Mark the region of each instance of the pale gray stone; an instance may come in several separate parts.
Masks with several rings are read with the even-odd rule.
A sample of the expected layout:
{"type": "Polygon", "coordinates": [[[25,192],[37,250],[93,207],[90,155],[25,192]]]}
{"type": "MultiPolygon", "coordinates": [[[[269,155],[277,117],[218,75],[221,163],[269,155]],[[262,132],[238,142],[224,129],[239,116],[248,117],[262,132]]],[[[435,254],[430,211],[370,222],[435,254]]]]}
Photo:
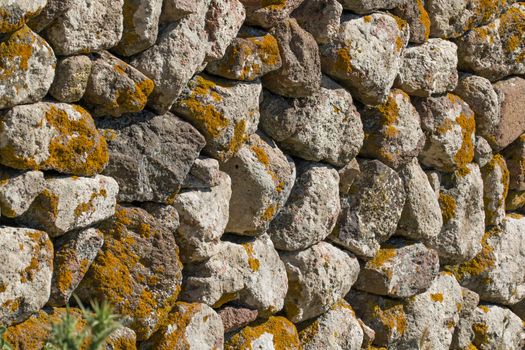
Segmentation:
{"type": "Polygon", "coordinates": [[[46,7],[48,0],[0,0],[0,11],[2,14],[2,20],[0,26],[0,33],[7,33],[15,31],[24,25],[27,21],[36,16],[46,7]]]}
{"type": "Polygon", "coordinates": [[[325,44],[334,39],[339,32],[340,21],[343,11],[342,5],[336,0],[309,0],[303,2],[292,14],[293,18],[295,18],[300,26],[313,35],[318,44],[325,44]]]}
{"type": "Polygon", "coordinates": [[[509,171],[504,158],[500,155],[496,153],[492,158],[485,166],[481,168],[481,173],[483,181],[483,195],[485,214],[485,222],[486,226],[499,225],[502,223],[505,217],[505,204],[509,186],[509,171]]]}
{"type": "Polygon", "coordinates": [[[247,16],[246,20],[247,24],[259,26],[268,29],[273,27],[287,18],[304,0],[273,0],[269,1],[253,0],[240,0],[246,8],[247,16]]]}
{"type": "Polygon", "coordinates": [[[27,21],[28,26],[32,28],[36,33],[40,32],[48,26],[53,23],[54,20],[61,15],[72,6],[75,0],[47,0],[47,4],[40,13],[36,16],[27,21]]]}
{"type": "Polygon", "coordinates": [[[45,186],[44,174],[39,171],[28,171],[24,172],[12,170],[8,168],[0,168],[0,208],[2,216],[13,218],[22,215],[29,207],[35,198],[44,190],[45,186]]]}
{"type": "Polygon", "coordinates": [[[52,97],[61,102],[71,103],[79,101],[83,97],[87,87],[89,78],[91,73],[92,63],[91,59],[87,56],[83,55],[79,55],[75,56],[71,56],[59,59],[54,80],[50,88],[49,92],[52,97]]]}

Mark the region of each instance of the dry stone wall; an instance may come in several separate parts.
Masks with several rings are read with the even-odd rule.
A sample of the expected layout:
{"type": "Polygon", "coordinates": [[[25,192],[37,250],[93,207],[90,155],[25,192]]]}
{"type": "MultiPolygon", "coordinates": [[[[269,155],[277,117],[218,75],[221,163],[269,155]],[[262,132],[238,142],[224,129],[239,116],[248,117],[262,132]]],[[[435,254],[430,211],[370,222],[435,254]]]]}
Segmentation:
{"type": "Polygon", "coordinates": [[[107,340],[104,350],[168,349],[191,350],[290,350],[427,349],[480,350],[525,348],[525,162],[525,2],[501,0],[0,0],[0,324],[8,328],[3,337],[17,350],[42,349],[53,324],[63,316],[69,303],[74,317],[82,318],[73,298],[108,301],[121,316],[123,326],[107,340]]]}

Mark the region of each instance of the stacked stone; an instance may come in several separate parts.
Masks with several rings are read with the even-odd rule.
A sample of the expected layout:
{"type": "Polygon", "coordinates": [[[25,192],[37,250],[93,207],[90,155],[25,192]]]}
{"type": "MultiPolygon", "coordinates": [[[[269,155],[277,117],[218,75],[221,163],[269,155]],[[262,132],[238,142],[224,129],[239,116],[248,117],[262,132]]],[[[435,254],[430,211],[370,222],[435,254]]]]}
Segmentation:
{"type": "MultiPolygon", "coordinates": [[[[124,324],[106,340],[105,349],[240,349],[456,349],[521,349],[525,348],[525,143],[525,3],[516,1],[437,0],[0,0],[0,290],[0,324],[8,328],[3,337],[16,349],[41,349],[68,304],[75,305],[74,294],[83,302],[107,300],[124,324]]],[[[82,323],[81,311],[73,306],[69,311],[82,323]]]]}

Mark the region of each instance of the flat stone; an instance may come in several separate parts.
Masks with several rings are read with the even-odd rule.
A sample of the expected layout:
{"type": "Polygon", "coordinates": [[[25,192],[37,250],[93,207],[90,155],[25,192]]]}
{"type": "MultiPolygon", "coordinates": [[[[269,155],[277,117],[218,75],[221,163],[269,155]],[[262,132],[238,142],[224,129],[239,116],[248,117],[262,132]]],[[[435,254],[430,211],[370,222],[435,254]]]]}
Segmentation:
{"type": "Polygon", "coordinates": [[[0,323],[7,327],[25,320],[33,313],[41,309],[49,299],[53,266],[53,244],[45,232],[24,228],[0,226],[0,251],[0,283],[2,291],[0,295],[0,323]]]}
{"type": "Polygon", "coordinates": [[[17,171],[7,168],[0,168],[0,209],[2,216],[13,218],[21,215],[25,213],[35,198],[44,190],[45,186],[44,174],[39,171],[17,171]]]}
{"type": "Polygon", "coordinates": [[[47,0],[47,4],[40,13],[36,16],[31,18],[27,21],[27,25],[33,30],[38,33],[40,32],[48,26],[52,24],[55,19],[61,15],[73,5],[74,0],[47,0]]]}
{"type": "Polygon", "coordinates": [[[84,55],[77,55],[59,59],[57,65],[55,77],[53,83],[50,88],[49,92],[52,97],[61,102],[70,103],[79,101],[83,97],[87,87],[91,72],[92,62],[88,56],[84,55]]]}
{"type": "Polygon", "coordinates": [[[205,151],[213,157],[221,161],[225,161],[232,157],[242,146],[246,140],[256,131],[259,120],[259,105],[262,88],[260,82],[234,82],[206,75],[196,75],[182,92],[174,106],[173,111],[195,126],[206,139],[205,151]]]}
{"type": "Polygon", "coordinates": [[[230,214],[226,231],[242,235],[255,236],[265,232],[270,222],[282,207],[286,201],[294,184],[296,172],[294,162],[278,148],[273,141],[266,137],[254,134],[229,161],[221,164],[221,170],[225,172],[232,178],[232,195],[230,203],[230,214]]]}
{"type": "Polygon", "coordinates": [[[373,1],[365,0],[338,0],[343,6],[346,10],[350,10],[353,12],[361,14],[366,14],[371,13],[377,10],[392,9],[403,4],[408,1],[404,0],[377,0],[373,1]]]}
{"type": "Polygon", "coordinates": [[[370,259],[374,257],[379,249],[381,244],[394,234],[402,213],[406,197],[403,182],[395,171],[377,160],[365,161],[360,162],[361,174],[353,183],[347,196],[341,196],[342,211],[337,225],[329,239],[360,257],[366,259],[370,259]]]}
{"type": "Polygon", "coordinates": [[[505,204],[509,186],[509,172],[504,158],[500,155],[496,154],[487,165],[481,168],[481,172],[483,180],[483,194],[485,213],[485,222],[486,226],[498,225],[502,223],[506,215],[505,212],[505,204]]]}
{"type": "Polygon", "coordinates": [[[357,259],[352,255],[326,242],[320,242],[315,245],[302,251],[292,252],[283,252],[280,256],[285,265],[289,284],[284,307],[288,319],[295,323],[311,319],[320,315],[327,311],[342,298],[346,295],[356,280],[359,272],[359,264],[357,259]]]}
{"type": "Polygon", "coordinates": [[[225,350],[246,349],[262,349],[275,350],[280,349],[299,350],[302,348],[296,327],[284,317],[279,316],[277,317],[271,317],[268,319],[244,328],[230,337],[225,344],[225,350]]]}
{"type": "Polygon", "coordinates": [[[497,93],[500,104],[500,117],[492,133],[485,136],[495,150],[501,150],[509,145],[518,138],[521,134],[525,133],[525,121],[522,117],[522,112],[525,107],[525,79],[518,77],[514,77],[507,79],[498,81],[493,86],[496,93],[497,93]]]}
{"type": "Polygon", "coordinates": [[[54,243],[54,255],[53,276],[51,284],[51,295],[47,305],[57,307],[66,305],[80,282],[84,277],[90,266],[104,243],[104,237],[102,232],[94,228],[91,228],[77,232],[72,232],[57,239],[54,243]]]}
{"type": "Polygon", "coordinates": [[[235,331],[245,327],[250,323],[256,320],[258,315],[258,310],[252,310],[247,308],[230,306],[226,306],[217,311],[222,320],[224,327],[224,332],[227,333],[235,331]]]}
{"type": "Polygon", "coordinates": [[[282,66],[278,69],[268,73],[262,79],[264,87],[276,94],[288,97],[307,97],[319,90],[321,82],[321,74],[319,50],[314,38],[311,34],[301,28],[295,19],[289,19],[277,24],[270,32],[276,39],[278,44],[282,62],[282,66]]]}
{"type": "Polygon", "coordinates": [[[328,43],[335,38],[339,31],[340,21],[343,11],[342,5],[336,0],[315,0],[311,1],[304,1],[291,15],[297,20],[298,24],[307,31],[312,34],[318,44],[324,44],[328,43]]]}
{"type": "Polygon", "coordinates": [[[414,1],[405,1],[393,9],[393,14],[403,19],[409,24],[410,32],[409,42],[417,44],[423,44],[429,39],[430,33],[430,17],[425,7],[425,0],[416,0],[414,1]]]}
{"type": "Polygon", "coordinates": [[[144,210],[131,207],[119,207],[114,218],[103,223],[99,228],[104,234],[104,244],[76,292],[82,301],[106,299],[114,308],[114,312],[120,315],[122,324],[134,330],[139,341],[146,340],[161,327],[175,303],[179,293],[182,280],[182,265],[178,257],[178,249],[173,234],[144,210]]]}
{"type": "Polygon", "coordinates": [[[332,42],[321,46],[320,50],[323,73],[332,77],[348,88],[354,97],[365,104],[374,105],[385,103],[392,87],[401,65],[403,51],[408,42],[409,32],[408,25],[402,20],[396,17],[381,13],[376,13],[363,17],[348,15],[342,17],[339,34],[332,42]]]}
{"type": "Polygon", "coordinates": [[[2,0],[0,4],[0,11],[2,14],[2,19],[0,22],[0,33],[7,33],[15,31],[22,27],[27,21],[36,16],[46,7],[47,0],[20,0],[14,1],[6,0],[2,0]]]}
{"type": "Polygon", "coordinates": [[[268,29],[273,27],[287,18],[304,0],[273,0],[269,1],[261,0],[240,0],[246,8],[247,15],[246,22],[247,24],[259,26],[268,29]]]}
{"type": "Polygon", "coordinates": [[[72,230],[83,229],[96,224],[112,216],[115,212],[116,200],[118,189],[118,185],[113,178],[100,175],[91,178],[83,177],[47,177],[44,190],[34,201],[29,208],[17,221],[31,227],[44,230],[52,237],[60,236],[72,230]]]}
{"type": "Polygon", "coordinates": [[[137,114],[129,114],[120,118],[97,119],[97,124],[107,139],[110,156],[110,161],[103,174],[113,177],[120,185],[119,201],[131,202],[136,201],[153,201],[167,204],[172,203],[174,196],[179,190],[205,143],[204,139],[194,127],[168,112],[163,115],[157,115],[146,110],[137,114]]]}
{"type": "Polygon", "coordinates": [[[0,163],[13,168],[24,170],[53,170],[63,173],[84,176],[92,176],[102,171],[108,162],[108,153],[106,141],[98,131],[90,114],[80,106],[60,103],[40,102],[35,104],[17,106],[3,114],[0,121],[0,163]]]}
{"type": "Polygon", "coordinates": [[[298,165],[298,174],[288,200],[272,221],[267,231],[277,249],[291,251],[305,249],[321,241],[331,233],[336,223],[340,211],[339,188],[339,175],[334,168],[318,163],[308,163],[303,165],[298,165]]]}
{"type": "MultiPolygon", "coordinates": [[[[0,109],[10,108],[17,105],[34,103],[43,99],[52,84],[56,65],[56,58],[51,48],[48,43],[26,26],[22,26],[19,30],[5,35],[1,40],[0,51],[0,57],[2,57],[2,65],[0,68],[0,109]]],[[[23,3],[33,2],[32,0],[23,3]]]]}
{"type": "Polygon", "coordinates": [[[85,1],[73,2],[71,6],[51,25],[44,30],[44,35],[53,48],[57,55],[69,55],[94,52],[108,49],[117,45],[122,36],[123,30],[123,10],[124,0],[87,0],[85,1]]]}
{"type": "Polygon", "coordinates": [[[364,135],[360,115],[357,111],[351,96],[344,88],[327,77],[323,77],[321,89],[311,97],[295,99],[286,98],[269,93],[264,93],[264,98],[260,106],[261,116],[261,128],[271,137],[275,140],[282,149],[291,154],[305,159],[318,162],[323,161],[339,167],[344,166],[354,158],[363,144],[364,135]]]}
{"type": "Polygon", "coordinates": [[[394,89],[389,95],[386,103],[374,107],[370,106],[365,108],[361,111],[364,132],[365,136],[363,146],[360,151],[360,155],[365,157],[378,159],[387,165],[393,168],[398,168],[407,163],[421,152],[425,143],[425,136],[420,125],[420,117],[416,109],[411,103],[410,98],[406,93],[398,89],[394,89]]]}

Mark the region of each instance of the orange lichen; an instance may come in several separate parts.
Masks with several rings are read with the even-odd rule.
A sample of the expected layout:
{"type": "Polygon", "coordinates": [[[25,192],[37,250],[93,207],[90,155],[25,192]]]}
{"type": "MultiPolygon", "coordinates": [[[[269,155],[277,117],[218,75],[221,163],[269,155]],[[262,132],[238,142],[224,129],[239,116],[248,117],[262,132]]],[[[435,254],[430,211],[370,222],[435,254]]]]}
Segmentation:
{"type": "Polygon", "coordinates": [[[21,29],[11,34],[7,39],[0,43],[0,77],[3,81],[19,71],[27,71],[29,68],[29,61],[33,54],[33,47],[37,39],[37,38],[28,26],[23,26],[21,29]]]}
{"type": "Polygon", "coordinates": [[[237,300],[239,297],[239,293],[237,292],[233,293],[226,293],[221,296],[220,299],[215,302],[212,307],[215,308],[219,308],[225,304],[231,301],[237,300]]]}
{"type": "Polygon", "coordinates": [[[384,326],[389,334],[391,335],[395,333],[399,335],[403,335],[405,333],[407,325],[406,315],[405,314],[403,305],[399,304],[388,306],[383,309],[378,305],[373,305],[372,310],[372,317],[380,321],[384,326]]]}
{"type": "Polygon", "coordinates": [[[245,142],[247,137],[246,131],[247,125],[246,121],[243,119],[236,123],[233,131],[233,135],[229,144],[228,148],[223,157],[226,159],[236,154],[245,142]]]}
{"type": "Polygon", "coordinates": [[[261,217],[262,220],[268,222],[272,220],[275,215],[277,211],[277,206],[275,205],[269,205],[271,206],[267,207],[261,217]]]}
{"type": "Polygon", "coordinates": [[[246,252],[248,256],[248,264],[252,270],[253,271],[255,272],[259,270],[260,266],[260,262],[255,256],[255,252],[253,247],[253,243],[244,243],[242,245],[246,252]]]}
{"type": "MultiPolygon", "coordinates": [[[[274,182],[276,191],[279,193],[284,190],[285,184],[273,169],[270,159],[266,151],[262,146],[256,145],[252,145],[250,149],[255,155],[258,160],[265,168],[267,172],[271,177],[274,182]]],[[[273,218],[273,212],[272,215],[269,219],[273,218]]],[[[274,208],[275,212],[277,208],[274,208]]],[[[266,215],[263,216],[267,217],[266,215]]]]}
{"type": "Polygon", "coordinates": [[[491,310],[485,305],[480,305],[478,307],[485,313],[487,313],[491,310]]]}
{"type": "Polygon", "coordinates": [[[441,293],[431,293],[430,296],[431,300],[435,302],[443,302],[443,294],[441,293]]]}
{"type": "Polygon", "coordinates": [[[392,248],[381,248],[377,253],[372,260],[368,261],[366,265],[370,268],[381,269],[386,262],[394,258],[397,254],[397,253],[396,249],[392,248]]]}
{"type": "Polygon", "coordinates": [[[474,145],[473,140],[475,133],[475,127],[476,129],[474,114],[467,115],[462,113],[456,118],[456,122],[461,126],[462,130],[462,134],[463,138],[461,147],[458,151],[454,157],[454,161],[456,165],[460,168],[465,166],[473,160],[474,156],[474,145]]]}
{"type": "Polygon", "coordinates": [[[274,36],[268,34],[261,37],[251,37],[246,39],[256,45],[258,55],[261,61],[264,65],[273,66],[279,64],[281,60],[279,48],[277,41],[274,36]]]}
{"type": "Polygon", "coordinates": [[[154,84],[152,80],[147,78],[135,83],[133,87],[117,89],[115,92],[115,97],[111,104],[104,104],[101,109],[107,111],[110,115],[115,110],[128,113],[133,113],[142,111],[145,107],[149,96],[154,90],[154,84]]]}
{"type": "MultiPolygon", "coordinates": [[[[350,47],[349,46],[338,49],[334,65],[334,69],[337,75],[344,77],[351,75],[353,71],[352,64],[352,58],[350,52],[350,47]]],[[[349,45],[351,43],[346,43],[349,45]]]]}
{"type": "Polygon", "coordinates": [[[300,341],[303,346],[311,342],[319,332],[319,323],[318,319],[317,319],[310,324],[299,332],[299,337],[300,341]]]}
{"type": "Polygon", "coordinates": [[[471,326],[473,333],[474,331],[474,338],[472,342],[472,343],[478,347],[482,346],[489,343],[488,331],[488,327],[486,324],[482,323],[475,323],[471,326]]]}
{"type": "Polygon", "coordinates": [[[419,18],[425,30],[424,36],[426,41],[427,40],[428,40],[430,36],[430,25],[431,27],[430,17],[424,6],[423,0],[416,0],[419,13],[419,18]]]}
{"type": "Polygon", "coordinates": [[[93,192],[87,202],[82,202],[78,204],[74,211],[74,214],[77,218],[84,214],[89,214],[93,213],[96,209],[94,203],[99,197],[103,197],[106,198],[107,196],[107,192],[104,188],[99,191],[93,192]]]}
{"type": "Polygon", "coordinates": [[[451,195],[441,192],[440,192],[438,201],[441,209],[444,224],[446,224],[456,216],[456,212],[457,206],[455,199],[451,195]]]}

